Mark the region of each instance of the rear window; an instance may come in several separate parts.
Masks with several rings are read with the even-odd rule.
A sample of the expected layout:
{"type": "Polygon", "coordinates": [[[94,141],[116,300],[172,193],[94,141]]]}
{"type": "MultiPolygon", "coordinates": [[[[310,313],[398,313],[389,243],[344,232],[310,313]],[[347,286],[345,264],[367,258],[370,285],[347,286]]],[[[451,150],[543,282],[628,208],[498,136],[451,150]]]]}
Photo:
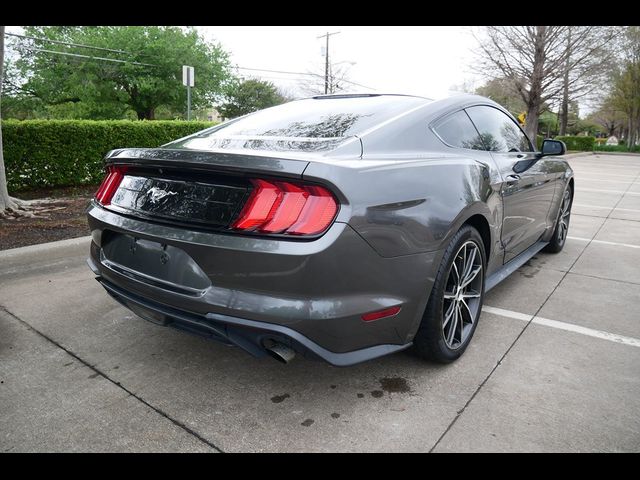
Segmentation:
{"type": "Polygon", "coordinates": [[[454,147],[481,150],[485,150],[485,147],[479,134],[467,114],[462,109],[446,117],[437,124],[434,129],[440,138],[447,144],[454,147]]]}
{"type": "Polygon", "coordinates": [[[204,150],[225,148],[288,151],[320,151],[333,149],[346,140],[400,114],[425,103],[426,99],[418,97],[388,96],[307,99],[293,102],[260,111],[234,121],[228,122],[175,142],[165,145],[165,147],[204,150]]]}

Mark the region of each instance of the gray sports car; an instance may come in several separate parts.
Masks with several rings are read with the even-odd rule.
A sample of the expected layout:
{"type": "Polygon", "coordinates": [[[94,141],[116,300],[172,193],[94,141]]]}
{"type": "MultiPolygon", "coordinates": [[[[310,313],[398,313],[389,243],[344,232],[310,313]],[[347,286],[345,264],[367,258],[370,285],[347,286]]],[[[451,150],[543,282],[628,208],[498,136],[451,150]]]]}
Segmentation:
{"type": "Polygon", "coordinates": [[[343,367],[411,347],[421,357],[441,362],[452,362],[465,351],[478,325],[485,293],[541,250],[560,252],[567,236],[574,185],[572,169],[559,155],[566,153],[564,143],[545,139],[539,152],[511,115],[488,98],[466,95],[435,101],[415,96],[366,94],[318,96],[273,107],[224,123],[154,149],[116,149],[106,155],[107,175],[87,211],[92,237],[89,265],[109,294],[143,318],[241,347],[255,356],[269,355],[286,363],[297,353],[343,367]]]}

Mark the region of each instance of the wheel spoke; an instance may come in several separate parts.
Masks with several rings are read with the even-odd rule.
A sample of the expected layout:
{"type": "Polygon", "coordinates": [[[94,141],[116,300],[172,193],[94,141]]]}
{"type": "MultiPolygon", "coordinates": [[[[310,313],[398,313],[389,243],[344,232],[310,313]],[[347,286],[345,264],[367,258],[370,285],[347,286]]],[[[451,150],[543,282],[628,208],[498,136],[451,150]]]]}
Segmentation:
{"type": "Polygon", "coordinates": [[[474,323],[474,318],[468,305],[464,299],[461,299],[460,303],[466,310],[468,314],[469,319],[469,323],[472,324],[474,323]]]}
{"type": "Polygon", "coordinates": [[[454,336],[458,321],[458,310],[454,303],[453,316],[453,320],[450,327],[448,336],[447,337],[447,343],[451,346],[453,342],[454,336]]]}
{"type": "Polygon", "coordinates": [[[452,317],[456,307],[456,302],[452,302],[447,310],[443,324],[443,330],[447,326],[452,317]]]}
{"type": "Polygon", "coordinates": [[[481,265],[477,267],[471,272],[469,274],[465,281],[461,284],[461,288],[464,288],[471,283],[482,269],[482,265],[481,265]]]}
{"type": "Polygon", "coordinates": [[[462,298],[468,299],[469,298],[480,298],[480,293],[474,292],[466,292],[462,294],[462,298]]]}
{"type": "Polygon", "coordinates": [[[474,265],[475,257],[476,257],[477,249],[473,248],[469,258],[468,258],[464,267],[463,279],[462,283],[464,284],[468,279],[473,269],[474,265]]]}
{"type": "Polygon", "coordinates": [[[455,286],[456,285],[460,283],[460,275],[457,268],[456,264],[456,260],[455,258],[452,266],[456,276],[455,286]]]}
{"type": "Polygon", "coordinates": [[[446,292],[445,290],[444,295],[444,299],[447,300],[452,300],[456,298],[456,294],[452,292],[446,292]]]}
{"type": "Polygon", "coordinates": [[[460,333],[459,342],[462,343],[463,339],[463,335],[464,323],[461,308],[459,304],[458,304],[457,308],[458,308],[459,319],[460,333]]]}

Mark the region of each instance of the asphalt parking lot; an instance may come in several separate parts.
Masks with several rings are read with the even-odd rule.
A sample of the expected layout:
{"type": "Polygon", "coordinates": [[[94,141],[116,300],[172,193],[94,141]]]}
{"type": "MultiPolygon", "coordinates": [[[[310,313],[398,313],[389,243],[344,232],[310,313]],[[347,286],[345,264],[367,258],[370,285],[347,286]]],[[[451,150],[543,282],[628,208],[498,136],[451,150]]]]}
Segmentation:
{"type": "Polygon", "coordinates": [[[134,316],[105,294],[86,265],[88,238],[0,252],[0,452],[47,451],[270,451],[438,451],[640,451],[640,156],[592,155],[570,158],[577,184],[567,246],[559,255],[539,254],[486,296],[484,312],[470,348],[459,362],[445,366],[426,364],[405,352],[345,369],[299,358],[285,366],[267,358],[256,360],[241,351],[148,323],[134,316]]]}

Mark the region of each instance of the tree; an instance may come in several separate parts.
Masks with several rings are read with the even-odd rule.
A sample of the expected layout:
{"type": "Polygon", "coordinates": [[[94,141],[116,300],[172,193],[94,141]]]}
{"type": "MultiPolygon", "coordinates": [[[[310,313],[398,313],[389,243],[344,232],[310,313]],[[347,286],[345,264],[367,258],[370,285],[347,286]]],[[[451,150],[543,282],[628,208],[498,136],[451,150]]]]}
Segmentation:
{"type": "Polygon", "coordinates": [[[610,64],[613,58],[613,47],[615,38],[621,33],[618,27],[593,26],[567,26],[564,31],[565,41],[565,57],[562,82],[562,95],[560,117],[560,135],[566,135],[569,124],[570,103],[602,87],[602,80],[607,79],[610,64]]]}
{"type": "MultiPolygon", "coordinates": [[[[5,169],[3,151],[2,130],[0,122],[0,218],[8,216],[9,212],[15,215],[25,215],[25,213],[20,213],[25,211],[24,204],[22,201],[9,196],[7,185],[6,173],[5,169]]],[[[1,97],[4,75],[4,54],[5,32],[5,26],[0,26],[0,118],[1,116],[1,97]]]]}
{"type": "MultiPolygon", "coordinates": [[[[338,93],[342,91],[349,90],[361,86],[349,80],[349,73],[350,67],[355,63],[351,62],[337,62],[339,63],[330,64],[329,68],[328,83],[328,94],[338,93]]],[[[319,95],[324,94],[325,83],[324,66],[322,66],[322,74],[311,72],[302,80],[299,83],[300,90],[306,94],[311,95],[319,95]]]]}
{"type": "Polygon", "coordinates": [[[156,109],[161,106],[177,111],[186,111],[186,89],[181,83],[182,65],[195,66],[196,85],[192,92],[192,104],[194,108],[209,106],[220,97],[227,82],[232,78],[227,54],[219,45],[206,43],[193,28],[142,26],[109,26],[67,27],[56,26],[52,27],[25,27],[25,35],[43,40],[26,39],[17,48],[21,55],[16,64],[23,82],[15,87],[26,97],[38,99],[42,106],[55,116],[74,116],[78,118],[125,118],[128,110],[133,110],[138,119],[154,119],[156,109]],[[49,41],[70,43],[74,46],[49,41]]]}
{"type": "Polygon", "coordinates": [[[280,104],[285,103],[287,100],[271,82],[263,81],[255,79],[249,79],[234,83],[228,90],[227,95],[227,101],[217,108],[223,117],[228,119],[233,118],[266,108],[280,104]]]}
{"type": "Polygon", "coordinates": [[[622,132],[627,122],[625,114],[616,107],[611,95],[610,95],[604,99],[598,108],[587,117],[587,120],[594,122],[601,127],[608,137],[615,135],[620,139],[622,136],[622,132]]]}
{"type": "MultiPolygon", "coordinates": [[[[525,105],[527,116],[525,131],[533,139],[537,133],[539,117],[545,103],[558,98],[566,85],[568,93],[575,92],[579,85],[587,85],[588,74],[595,73],[596,69],[589,55],[604,47],[600,41],[596,44],[590,45],[594,31],[587,29],[574,32],[569,36],[569,27],[563,26],[488,26],[486,30],[486,37],[478,39],[480,47],[478,69],[490,78],[504,77],[512,82],[525,105]]],[[[606,35],[614,35],[608,30],[606,35]]]]}
{"type": "MultiPolygon", "coordinates": [[[[6,209],[14,207],[8,193],[3,153],[2,134],[2,129],[0,123],[0,215],[4,214],[6,209]]],[[[5,26],[0,26],[0,113],[1,111],[1,95],[3,82],[4,62],[4,50],[5,26]]]]}
{"type": "Polygon", "coordinates": [[[503,77],[491,79],[483,85],[476,89],[476,93],[490,98],[504,107],[516,116],[525,111],[526,106],[522,99],[514,82],[508,78],[503,77]]]}
{"type": "Polygon", "coordinates": [[[640,27],[636,26],[627,27],[623,47],[623,55],[621,68],[613,73],[612,77],[613,83],[611,98],[612,105],[617,109],[625,114],[627,123],[626,129],[627,133],[626,143],[628,147],[632,151],[638,138],[638,131],[640,128],[640,27]]]}

